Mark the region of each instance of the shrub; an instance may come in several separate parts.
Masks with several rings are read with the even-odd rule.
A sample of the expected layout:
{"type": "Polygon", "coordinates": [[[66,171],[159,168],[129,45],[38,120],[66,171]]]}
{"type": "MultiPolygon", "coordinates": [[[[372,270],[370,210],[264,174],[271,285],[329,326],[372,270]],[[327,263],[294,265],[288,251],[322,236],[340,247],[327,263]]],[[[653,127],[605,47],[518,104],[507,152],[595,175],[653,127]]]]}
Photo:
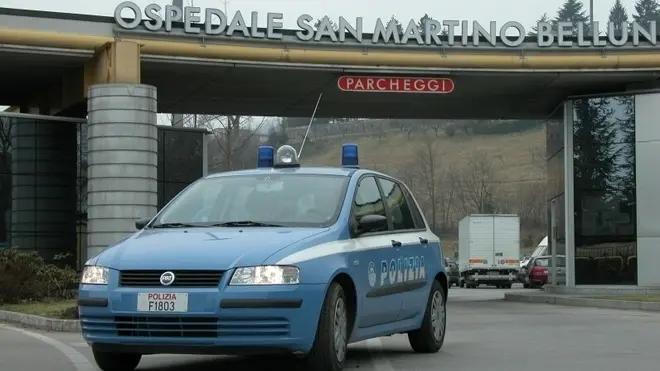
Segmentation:
{"type": "MultiPolygon", "coordinates": [[[[78,275],[76,271],[68,267],[60,268],[55,265],[46,263],[36,251],[26,251],[15,248],[0,249],[0,303],[19,303],[29,301],[39,301],[47,299],[70,299],[76,296],[75,286],[78,281],[78,275]]],[[[67,255],[58,255],[53,259],[60,260],[65,259],[67,255]]]]}

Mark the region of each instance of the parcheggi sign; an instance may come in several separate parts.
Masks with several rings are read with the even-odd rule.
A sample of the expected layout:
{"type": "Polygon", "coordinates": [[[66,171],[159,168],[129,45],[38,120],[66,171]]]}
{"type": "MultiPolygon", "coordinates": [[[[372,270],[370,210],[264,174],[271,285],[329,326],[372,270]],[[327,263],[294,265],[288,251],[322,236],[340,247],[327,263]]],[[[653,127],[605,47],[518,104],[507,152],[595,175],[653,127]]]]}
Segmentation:
{"type": "MultiPolygon", "coordinates": [[[[308,14],[297,16],[295,35],[300,41],[318,41],[345,42],[348,38],[361,43],[368,41],[373,43],[433,45],[442,46],[498,46],[517,47],[523,44],[529,31],[520,22],[510,21],[501,24],[491,20],[488,25],[462,20],[428,20],[421,31],[415,19],[402,24],[403,34],[399,32],[396,24],[378,18],[373,29],[365,30],[362,16],[352,21],[340,16],[333,24],[329,18],[323,17],[318,26],[314,26],[315,18],[308,14]],[[446,36],[439,36],[443,29],[447,31],[446,36]]],[[[218,9],[187,6],[182,9],[172,5],[148,4],[144,9],[129,0],[118,5],[114,13],[115,22],[121,27],[129,30],[141,28],[155,32],[160,31],[171,32],[174,22],[182,22],[184,33],[211,36],[238,36],[246,38],[278,40],[282,38],[284,14],[278,13],[261,14],[256,11],[245,17],[239,10],[231,16],[218,9]],[[121,18],[125,10],[131,10],[135,16],[131,19],[121,18]],[[264,17],[266,28],[259,28],[259,23],[264,24],[264,17]]],[[[650,45],[654,47],[657,43],[656,21],[652,21],[647,27],[634,22],[628,29],[628,24],[607,23],[607,37],[592,36],[588,31],[588,24],[582,23],[560,22],[556,25],[546,22],[539,22],[536,26],[536,42],[539,47],[608,47],[650,45]]],[[[598,23],[594,21],[594,29],[603,29],[598,23]]]]}

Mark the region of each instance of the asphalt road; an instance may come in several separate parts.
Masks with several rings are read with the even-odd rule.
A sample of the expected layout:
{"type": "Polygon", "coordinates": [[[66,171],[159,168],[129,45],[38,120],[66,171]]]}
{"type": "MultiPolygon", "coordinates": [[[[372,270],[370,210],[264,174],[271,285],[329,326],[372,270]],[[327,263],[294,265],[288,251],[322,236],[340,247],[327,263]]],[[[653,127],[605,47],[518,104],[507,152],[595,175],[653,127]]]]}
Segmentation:
{"type": "MultiPolygon", "coordinates": [[[[399,335],[356,344],[351,347],[347,368],[363,371],[423,371],[428,370],[475,371],[479,370],[498,371],[555,371],[559,370],[606,371],[634,370],[639,371],[657,371],[660,345],[660,314],[643,312],[554,306],[549,305],[506,302],[502,300],[505,291],[491,288],[473,289],[450,289],[448,313],[448,331],[445,345],[439,353],[431,355],[413,354],[404,335],[399,335]]],[[[46,333],[16,329],[5,325],[0,325],[0,371],[48,370],[53,371],[96,371],[89,348],[78,334],[66,333],[46,333]]],[[[287,361],[270,359],[249,359],[237,357],[206,357],[161,355],[144,357],[138,370],[167,371],[201,371],[265,369],[290,366],[287,361]]]]}

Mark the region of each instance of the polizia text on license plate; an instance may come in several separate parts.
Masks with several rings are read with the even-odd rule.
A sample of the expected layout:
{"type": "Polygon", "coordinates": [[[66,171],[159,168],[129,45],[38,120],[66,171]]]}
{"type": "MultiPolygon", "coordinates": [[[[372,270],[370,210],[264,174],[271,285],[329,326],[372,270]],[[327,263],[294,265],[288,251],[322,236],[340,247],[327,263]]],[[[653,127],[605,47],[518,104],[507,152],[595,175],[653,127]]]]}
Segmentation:
{"type": "Polygon", "coordinates": [[[137,300],[137,310],[143,312],[188,312],[188,293],[139,293],[137,300]]]}

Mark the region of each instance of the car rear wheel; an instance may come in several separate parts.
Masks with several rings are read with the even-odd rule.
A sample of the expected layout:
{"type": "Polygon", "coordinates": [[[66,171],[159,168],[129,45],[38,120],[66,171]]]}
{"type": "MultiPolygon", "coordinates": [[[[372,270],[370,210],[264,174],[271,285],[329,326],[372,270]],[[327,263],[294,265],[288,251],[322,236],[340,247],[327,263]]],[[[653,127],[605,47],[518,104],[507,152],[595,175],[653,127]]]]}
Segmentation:
{"type": "Polygon", "coordinates": [[[143,355],[134,353],[126,353],[104,352],[93,349],[93,356],[98,367],[103,371],[132,371],[136,369],[143,355]]]}
{"type": "Polygon", "coordinates": [[[409,342],[413,350],[418,353],[436,353],[443,346],[446,330],[446,299],[444,291],[440,282],[434,280],[432,285],[423,320],[422,325],[419,329],[408,333],[409,342]]]}
{"type": "Polygon", "coordinates": [[[315,339],[312,349],[307,356],[307,360],[311,370],[318,371],[338,371],[342,370],[346,358],[349,333],[349,310],[343,289],[338,283],[334,282],[330,285],[323,304],[315,339]]]}

